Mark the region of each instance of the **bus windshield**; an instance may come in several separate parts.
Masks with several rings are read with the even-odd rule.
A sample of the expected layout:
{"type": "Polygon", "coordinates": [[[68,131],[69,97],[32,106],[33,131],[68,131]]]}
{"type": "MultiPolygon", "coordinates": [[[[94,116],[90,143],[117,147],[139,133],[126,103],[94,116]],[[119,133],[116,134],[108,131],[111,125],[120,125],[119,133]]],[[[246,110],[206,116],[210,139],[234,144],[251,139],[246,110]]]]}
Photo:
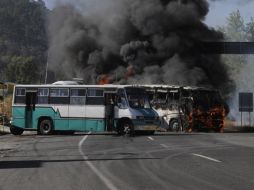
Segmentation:
{"type": "Polygon", "coordinates": [[[141,95],[135,94],[129,94],[128,97],[129,104],[131,108],[151,108],[149,103],[148,98],[145,94],[139,94],[141,95]]]}

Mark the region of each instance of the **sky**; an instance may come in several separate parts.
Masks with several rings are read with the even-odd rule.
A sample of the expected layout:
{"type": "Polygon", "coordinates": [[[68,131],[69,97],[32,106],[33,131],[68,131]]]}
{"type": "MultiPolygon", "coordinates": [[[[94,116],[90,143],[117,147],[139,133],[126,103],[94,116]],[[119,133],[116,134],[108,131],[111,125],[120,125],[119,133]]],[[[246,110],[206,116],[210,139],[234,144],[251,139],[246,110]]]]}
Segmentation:
{"type": "MultiPolygon", "coordinates": [[[[210,5],[210,10],[206,18],[205,23],[210,26],[213,27],[224,25],[226,23],[228,15],[233,11],[239,9],[239,10],[245,21],[246,22],[250,21],[250,17],[254,17],[254,0],[208,0],[208,1],[210,5]]],[[[44,0],[48,8],[53,8],[54,4],[57,0],[44,0]]]]}
{"type": "Polygon", "coordinates": [[[238,9],[243,17],[245,22],[251,21],[249,20],[251,19],[249,18],[254,17],[254,0],[209,0],[210,6],[210,10],[208,14],[205,22],[210,26],[217,27],[215,26],[220,26],[225,24],[230,13],[238,9]]]}

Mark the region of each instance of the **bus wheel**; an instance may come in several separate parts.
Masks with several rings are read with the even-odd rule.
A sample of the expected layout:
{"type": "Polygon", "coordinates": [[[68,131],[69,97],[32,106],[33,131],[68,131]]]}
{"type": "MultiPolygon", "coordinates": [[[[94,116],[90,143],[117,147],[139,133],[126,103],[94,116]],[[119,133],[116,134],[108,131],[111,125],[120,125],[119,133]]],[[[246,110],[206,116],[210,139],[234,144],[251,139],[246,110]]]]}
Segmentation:
{"type": "Polygon", "coordinates": [[[10,128],[10,132],[14,135],[21,135],[24,131],[24,129],[12,126],[10,128]]]}
{"type": "Polygon", "coordinates": [[[180,125],[178,120],[177,119],[173,119],[170,123],[169,128],[173,131],[175,132],[180,131],[180,125]]]}
{"type": "Polygon", "coordinates": [[[53,133],[53,126],[51,120],[47,119],[45,119],[41,121],[39,127],[38,131],[39,133],[40,134],[45,135],[49,135],[53,133]]]}
{"type": "Polygon", "coordinates": [[[119,126],[118,133],[120,135],[125,135],[127,134],[131,136],[134,136],[134,127],[132,123],[130,122],[132,121],[125,120],[121,122],[119,126]]]}

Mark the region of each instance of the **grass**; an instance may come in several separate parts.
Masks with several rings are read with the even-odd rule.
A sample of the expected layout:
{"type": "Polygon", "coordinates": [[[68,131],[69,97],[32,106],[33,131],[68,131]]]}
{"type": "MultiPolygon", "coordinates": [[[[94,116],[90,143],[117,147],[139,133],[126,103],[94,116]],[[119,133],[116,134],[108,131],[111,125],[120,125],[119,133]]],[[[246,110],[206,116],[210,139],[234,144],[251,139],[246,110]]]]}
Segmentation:
{"type": "Polygon", "coordinates": [[[2,99],[0,102],[0,116],[6,116],[4,117],[8,120],[10,120],[11,116],[12,99],[12,95],[10,95],[6,97],[5,96],[4,103],[2,99]]]}

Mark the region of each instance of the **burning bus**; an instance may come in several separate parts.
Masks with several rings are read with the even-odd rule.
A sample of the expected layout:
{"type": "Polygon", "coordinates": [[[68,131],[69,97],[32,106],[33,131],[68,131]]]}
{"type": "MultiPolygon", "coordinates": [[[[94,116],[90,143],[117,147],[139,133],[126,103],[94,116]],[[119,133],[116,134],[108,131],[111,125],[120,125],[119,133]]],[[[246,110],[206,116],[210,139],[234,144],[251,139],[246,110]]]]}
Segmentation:
{"type": "Polygon", "coordinates": [[[187,87],[168,85],[144,85],[149,95],[150,102],[153,107],[158,113],[160,117],[161,123],[161,127],[170,131],[180,131],[187,130],[185,131],[200,130],[209,130],[211,129],[218,132],[222,132],[224,125],[224,119],[228,111],[227,107],[220,95],[218,91],[214,89],[201,87],[187,87]]]}
{"type": "Polygon", "coordinates": [[[184,112],[183,111],[180,106],[180,86],[166,85],[144,85],[145,88],[149,96],[150,102],[152,106],[157,112],[160,117],[161,127],[168,130],[176,131],[183,130],[183,126],[185,126],[186,121],[184,112]]]}
{"type": "Polygon", "coordinates": [[[181,103],[185,113],[188,119],[189,126],[189,130],[198,130],[205,129],[209,130],[211,129],[217,132],[223,132],[224,126],[224,121],[225,117],[229,111],[227,106],[220,95],[219,91],[211,88],[197,87],[183,87],[181,91],[181,103]]]}

